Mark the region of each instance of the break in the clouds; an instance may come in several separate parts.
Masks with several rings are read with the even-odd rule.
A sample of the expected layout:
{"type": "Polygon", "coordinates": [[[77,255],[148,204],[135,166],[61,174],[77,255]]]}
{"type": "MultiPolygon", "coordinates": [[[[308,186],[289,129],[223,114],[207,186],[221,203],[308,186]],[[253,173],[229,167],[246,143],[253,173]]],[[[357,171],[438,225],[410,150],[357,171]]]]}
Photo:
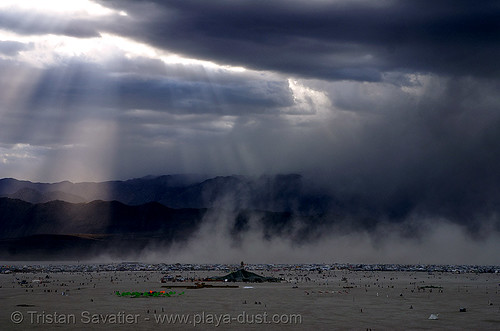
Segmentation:
{"type": "Polygon", "coordinates": [[[46,181],[71,180],[101,180],[167,173],[250,174],[298,172],[309,175],[357,213],[375,218],[442,217],[465,225],[496,220],[500,204],[500,79],[500,7],[497,1],[346,1],[342,0],[204,1],[189,0],[145,1],[35,1],[3,1],[0,5],[0,176],[46,181]]]}

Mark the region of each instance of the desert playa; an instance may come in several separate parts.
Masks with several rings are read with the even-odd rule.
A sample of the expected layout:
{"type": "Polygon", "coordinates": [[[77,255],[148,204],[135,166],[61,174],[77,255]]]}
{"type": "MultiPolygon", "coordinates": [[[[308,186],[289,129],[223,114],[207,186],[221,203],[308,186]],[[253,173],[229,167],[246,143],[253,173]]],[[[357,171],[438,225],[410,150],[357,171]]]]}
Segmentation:
{"type": "Polygon", "coordinates": [[[51,329],[123,329],[152,330],[160,328],[179,329],[259,329],[417,330],[491,330],[500,328],[500,275],[495,268],[482,273],[463,270],[447,271],[371,270],[376,268],[358,268],[327,265],[253,265],[245,267],[258,275],[281,278],[282,282],[203,282],[204,279],[222,276],[239,267],[220,265],[153,265],[131,263],[100,265],[54,265],[36,266],[30,265],[2,266],[0,277],[1,295],[0,330],[51,329]]]}

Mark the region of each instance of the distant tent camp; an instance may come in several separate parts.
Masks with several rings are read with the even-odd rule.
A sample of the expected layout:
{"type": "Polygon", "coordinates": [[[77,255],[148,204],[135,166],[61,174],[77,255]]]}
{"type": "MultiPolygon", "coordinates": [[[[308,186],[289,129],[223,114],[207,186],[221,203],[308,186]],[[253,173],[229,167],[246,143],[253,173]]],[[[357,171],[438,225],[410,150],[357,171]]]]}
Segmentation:
{"type": "Polygon", "coordinates": [[[252,272],[243,269],[239,269],[239,270],[232,272],[229,274],[224,276],[211,278],[214,280],[219,280],[231,282],[280,282],[280,279],[272,277],[261,276],[252,272]]]}

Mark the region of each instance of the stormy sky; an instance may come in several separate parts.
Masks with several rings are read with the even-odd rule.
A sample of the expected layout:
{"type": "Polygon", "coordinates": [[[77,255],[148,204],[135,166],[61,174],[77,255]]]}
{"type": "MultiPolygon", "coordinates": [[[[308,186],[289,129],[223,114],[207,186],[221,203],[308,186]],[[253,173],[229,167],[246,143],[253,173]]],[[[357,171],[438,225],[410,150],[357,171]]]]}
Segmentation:
{"type": "Polygon", "coordinates": [[[131,178],[152,174],[188,173],[254,175],[298,172],[328,187],[336,197],[347,197],[369,212],[442,217],[461,224],[491,223],[499,229],[500,187],[500,4],[496,1],[437,0],[433,1],[303,0],[169,0],[35,1],[1,0],[0,13],[0,176],[40,181],[94,181],[131,178]]]}

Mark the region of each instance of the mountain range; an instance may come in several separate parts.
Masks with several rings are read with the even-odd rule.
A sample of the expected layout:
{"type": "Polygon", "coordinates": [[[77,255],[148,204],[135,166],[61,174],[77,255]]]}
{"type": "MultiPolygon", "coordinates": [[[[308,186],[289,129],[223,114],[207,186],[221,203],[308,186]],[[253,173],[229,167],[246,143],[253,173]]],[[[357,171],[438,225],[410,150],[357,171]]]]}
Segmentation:
{"type": "Polygon", "coordinates": [[[8,178],[0,180],[0,250],[7,259],[59,259],[90,258],[103,252],[123,256],[151,245],[167,246],[188,240],[203,225],[215,217],[227,219],[228,231],[235,241],[253,226],[257,226],[268,240],[274,236],[295,236],[297,241],[304,240],[313,229],[326,222],[325,213],[332,199],[327,196],[311,192],[304,187],[301,175],[262,176],[257,178],[234,176],[207,178],[200,175],[169,175],[156,177],[151,176],[123,181],[114,181],[95,183],[72,183],[67,181],[58,183],[36,183],[8,178]],[[297,226],[298,215],[301,220],[297,226]]]}
{"type": "Polygon", "coordinates": [[[57,200],[74,203],[89,202],[96,200],[111,201],[118,201],[128,205],[139,205],[151,202],[156,202],[171,208],[217,208],[254,209],[272,211],[302,211],[307,212],[314,208],[325,209],[328,205],[328,198],[324,195],[312,194],[305,191],[301,175],[289,175],[263,176],[256,178],[252,178],[241,176],[231,176],[208,178],[201,175],[168,175],[155,177],[151,176],[123,181],[72,183],[67,181],[56,183],[36,183],[8,178],[0,180],[0,197],[6,197],[34,203],[40,203],[57,200]]]}

